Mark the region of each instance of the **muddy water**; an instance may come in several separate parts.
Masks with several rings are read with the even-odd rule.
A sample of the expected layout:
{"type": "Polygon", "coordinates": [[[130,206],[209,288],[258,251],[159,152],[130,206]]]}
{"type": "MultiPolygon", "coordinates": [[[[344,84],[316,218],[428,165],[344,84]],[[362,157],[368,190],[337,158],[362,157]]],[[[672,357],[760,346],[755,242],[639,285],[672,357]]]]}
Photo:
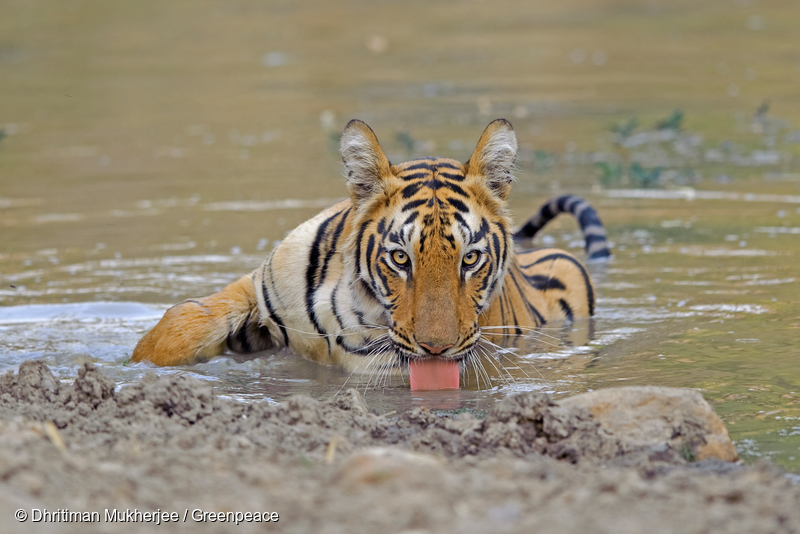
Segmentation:
{"type": "MultiPolygon", "coordinates": [[[[624,198],[638,191],[615,190],[589,196],[607,220],[615,255],[611,262],[590,265],[599,296],[596,318],[590,322],[544,329],[535,335],[505,341],[507,349],[484,361],[488,376],[471,373],[464,378],[464,390],[456,393],[413,394],[398,380],[376,385],[377,377],[354,376],[283,353],[246,359],[228,356],[190,367],[156,370],[160,373],[189,373],[213,381],[220,394],[242,399],[279,401],[296,392],[325,398],[345,387],[359,387],[375,409],[382,413],[423,405],[445,409],[470,408],[481,411],[500,397],[519,391],[542,390],[561,395],[623,384],[654,384],[701,389],[725,419],[745,458],[768,457],[797,469],[800,443],[800,371],[797,365],[800,323],[797,258],[800,204],[727,200],[643,199],[624,198]]],[[[259,248],[269,249],[281,236],[279,219],[293,220],[311,215],[318,199],[308,198],[293,208],[253,210],[255,205],[231,202],[231,215],[251,219],[249,226],[267,228],[261,233],[245,232],[219,253],[204,253],[200,244],[168,242],[150,246],[150,253],[132,258],[109,246],[80,251],[53,249],[4,257],[0,314],[0,370],[15,369],[23,359],[41,358],[64,379],[73,377],[82,361],[94,361],[121,384],[137,381],[150,367],[124,363],[140,335],[155,323],[169,302],[214,291],[260,263],[259,248]]],[[[580,251],[581,240],[574,223],[566,219],[554,225],[536,242],[580,251]]],[[[169,208],[189,218],[200,218],[215,211],[200,203],[169,208]]],[[[518,193],[513,204],[518,213],[542,199],[518,193]]],[[[61,222],[83,232],[81,221],[61,222]]]]}
{"type": "MultiPolygon", "coordinates": [[[[519,221],[551,195],[569,191],[583,194],[598,207],[614,244],[614,260],[590,266],[600,296],[594,321],[542,330],[534,336],[509,340],[458,393],[412,395],[401,382],[376,384],[377,377],[354,377],[283,353],[248,359],[222,357],[193,367],[156,370],[160,373],[190,373],[213,382],[220,395],[278,402],[294,392],[324,397],[350,385],[365,389],[368,402],[381,413],[422,405],[479,410],[514,391],[541,390],[561,395],[621,384],[652,384],[699,388],[723,416],[745,459],[768,457],[795,470],[800,469],[799,267],[800,213],[796,89],[800,68],[785,45],[796,5],[730,8],[729,4],[622,7],[617,2],[544,2],[533,12],[527,2],[424,3],[232,2],[45,3],[12,1],[0,29],[0,371],[16,368],[23,359],[41,358],[63,378],[73,378],[82,361],[94,361],[120,384],[138,380],[150,368],[125,363],[137,340],[173,302],[213,292],[257,266],[287,231],[344,195],[335,137],[351,116],[372,124],[393,161],[431,154],[466,159],[485,124],[501,115],[513,120],[520,142],[520,180],[511,199],[519,221]],[[674,130],[653,127],[678,106],[688,118],[674,130]],[[619,139],[608,129],[636,117],[639,126],[619,139]],[[766,116],[754,119],[753,111],[769,96],[773,107],[766,116]],[[620,165],[624,172],[601,175],[597,164],[620,165]],[[658,176],[651,189],[626,189],[643,183],[643,176],[658,176]],[[708,47],[706,28],[714,26],[718,41],[708,47]]],[[[554,223],[534,244],[563,247],[580,254],[581,239],[572,220],[554,223]]]]}

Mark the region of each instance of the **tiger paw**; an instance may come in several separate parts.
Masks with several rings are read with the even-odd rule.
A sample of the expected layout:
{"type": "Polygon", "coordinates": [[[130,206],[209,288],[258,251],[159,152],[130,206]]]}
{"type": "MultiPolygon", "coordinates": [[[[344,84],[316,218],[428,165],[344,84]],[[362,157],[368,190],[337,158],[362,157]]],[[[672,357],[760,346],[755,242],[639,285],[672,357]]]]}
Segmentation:
{"type": "Polygon", "coordinates": [[[190,300],[170,308],[155,327],[140,340],[135,349],[131,358],[132,362],[148,361],[160,366],[186,365],[207,359],[222,353],[224,349],[227,332],[227,322],[217,317],[200,300],[190,300]]]}

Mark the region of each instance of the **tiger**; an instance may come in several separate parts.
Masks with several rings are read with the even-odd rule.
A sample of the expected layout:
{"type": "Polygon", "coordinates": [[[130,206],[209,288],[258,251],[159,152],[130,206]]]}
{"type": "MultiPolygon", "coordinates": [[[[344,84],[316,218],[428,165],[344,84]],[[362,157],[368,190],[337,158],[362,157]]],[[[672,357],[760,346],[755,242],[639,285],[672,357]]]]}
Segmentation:
{"type": "Polygon", "coordinates": [[[159,366],[187,365],[206,360],[228,351],[243,354],[286,348],[306,358],[349,371],[407,375],[414,364],[435,361],[448,364],[462,374],[475,364],[492,338],[503,335],[518,335],[546,324],[586,319],[594,314],[595,291],[585,266],[567,251],[549,248],[515,252],[515,243],[531,238],[558,213],[572,213],[582,226],[589,260],[609,257],[604,227],[590,203],[569,194],[547,203],[518,231],[513,233],[507,200],[514,178],[517,141],[512,125],[503,118],[489,123],[467,163],[433,156],[392,165],[372,129],[359,119],[348,122],[339,144],[349,196],[292,230],[257,269],[208,297],[188,299],[167,310],[157,325],[139,341],[130,359],[134,362],[147,361],[159,366]]]}

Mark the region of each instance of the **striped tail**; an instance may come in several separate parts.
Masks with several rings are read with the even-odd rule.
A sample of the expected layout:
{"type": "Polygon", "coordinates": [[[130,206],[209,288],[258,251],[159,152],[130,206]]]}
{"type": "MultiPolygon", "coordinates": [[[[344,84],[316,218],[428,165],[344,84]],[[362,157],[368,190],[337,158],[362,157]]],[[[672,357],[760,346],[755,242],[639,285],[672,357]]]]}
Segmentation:
{"type": "Polygon", "coordinates": [[[608,246],[604,227],[595,210],[588,202],[581,198],[573,195],[565,195],[553,199],[543,205],[536,214],[527,221],[513,236],[515,240],[531,239],[549,222],[559,214],[569,212],[576,218],[580,225],[584,237],[587,260],[595,260],[607,258],[611,255],[608,246]]]}

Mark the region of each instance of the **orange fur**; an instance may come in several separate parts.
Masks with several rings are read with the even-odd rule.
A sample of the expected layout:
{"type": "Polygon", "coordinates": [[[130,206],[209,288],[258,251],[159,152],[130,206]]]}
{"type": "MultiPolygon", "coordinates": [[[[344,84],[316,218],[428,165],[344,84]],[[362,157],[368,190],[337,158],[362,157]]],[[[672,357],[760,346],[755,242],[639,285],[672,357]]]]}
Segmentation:
{"type": "Polygon", "coordinates": [[[252,278],[248,275],[230,284],[221,291],[208,297],[188,300],[169,309],[157,325],[140,340],[134,350],[131,361],[136,362],[146,360],[160,366],[186,365],[218,355],[224,351],[227,337],[232,325],[239,325],[256,310],[256,301],[253,290],[252,278]]]}

